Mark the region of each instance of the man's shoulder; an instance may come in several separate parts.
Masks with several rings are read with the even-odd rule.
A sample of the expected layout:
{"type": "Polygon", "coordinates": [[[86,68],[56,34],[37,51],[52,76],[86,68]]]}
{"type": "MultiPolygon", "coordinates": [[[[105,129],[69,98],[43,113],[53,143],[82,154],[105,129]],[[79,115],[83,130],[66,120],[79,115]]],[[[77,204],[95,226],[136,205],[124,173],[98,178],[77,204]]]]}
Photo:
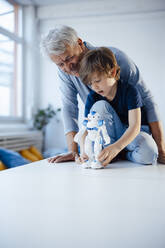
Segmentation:
{"type": "MultiPolygon", "coordinates": [[[[90,50],[96,49],[100,47],[104,47],[102,46],[95,46],[91,44],[88,42],[84,41],[85,46],[90,50]]],[[[115,47],[111,46],[103,46],[106,47],[111,50],[114,54],[118,53],[122,53],[123,52],[119,49],[115,47]]]]}
{"type": "Polygon", "coordinates": [[[66,73],[58,67],[57,68],[57,72],[60,77],[62,76],[63,77],[69,78],[70,76],[70,75],[66,73]]]}

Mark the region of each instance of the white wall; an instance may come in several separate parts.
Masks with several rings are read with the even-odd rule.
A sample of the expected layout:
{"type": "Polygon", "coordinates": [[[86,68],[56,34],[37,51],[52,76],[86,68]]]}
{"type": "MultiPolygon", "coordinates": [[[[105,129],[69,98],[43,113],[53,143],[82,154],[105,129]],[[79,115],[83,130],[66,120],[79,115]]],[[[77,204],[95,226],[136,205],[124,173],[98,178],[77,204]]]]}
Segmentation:
{"type": "MultiPolygon", "coordinates": [[[[120,0],[113,2],[107,0],[99,1],[92,1],[88,2],[84,1],[83,4],[79,2],[71,4],[60,4],[52,6],[40,7],[37,12],[38,18],[40,21],[39,29],[41,35],[57,24],[62,24],[69,25],[76,29],[81,38],[97,46],[114,46],[124,51],[133,59],[140,69],[143,77],[147,84],[154,94],[156,102],[158,103],[163,122],[165,127],[164,101],[165,83],[165,76],[164,72],[165,64],[165,34],[164,30],[165,26],[165,0],[149,0],[145,1],[139,0],[135,1],[128,0],[124,1],[120,0]]],[[[40,105],[45,107],[48,103],[52,103],[55,106],[60,104],[59,97],[59,93],[57,89],[57,85],[58,79],[56,75],[56,67],[49,60],[41,58],[41,70],[40,74],[41,92],[41,98],[40,105]]],[[[59,135],[55,135],[56,131],[54,129],[55,138],[59,135]]]]}

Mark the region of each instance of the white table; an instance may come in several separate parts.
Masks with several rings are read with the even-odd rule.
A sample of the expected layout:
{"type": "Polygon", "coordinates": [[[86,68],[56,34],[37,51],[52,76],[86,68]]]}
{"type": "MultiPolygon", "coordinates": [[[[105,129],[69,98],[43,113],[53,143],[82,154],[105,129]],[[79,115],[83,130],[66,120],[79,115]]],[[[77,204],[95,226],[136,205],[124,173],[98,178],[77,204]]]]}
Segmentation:
{"type": "Polygon", "coordinates": [[[51,165],[45,160],[0,172],[0,248],[165,248],[165,165],[141,166],[125,161],[110,164],[106,169],[100,170],[82,169],[74,163],[64,163],[51,165]]]}

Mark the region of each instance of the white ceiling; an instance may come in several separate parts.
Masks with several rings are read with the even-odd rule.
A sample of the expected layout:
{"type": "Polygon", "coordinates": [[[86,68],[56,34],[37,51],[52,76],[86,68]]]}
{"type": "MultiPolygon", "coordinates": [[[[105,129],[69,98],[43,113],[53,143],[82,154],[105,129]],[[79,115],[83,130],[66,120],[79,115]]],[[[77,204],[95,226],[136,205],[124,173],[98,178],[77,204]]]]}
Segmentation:
{"type": "Polygon", "coordinates": [[[75,4],[82,3],[82,7],[84,2],[84,4],[92,4],[93,1],[95,5],[96,2],[100,3],[104,6],[107,1],[113,8],[115,6],[119,8],[120,7],[124,8],[127,6],[140,6],[143,8],[144,6],[149,8],[151,4],[151,6],[156,6],[154,5],[161,7],[164,11],[165,5],[165,0],[125,0],[123,5],[123,3],[122,0],[83,0],[11,0],[19,4],[24,5],[44,6],[49,5],[54,5],[59,4],[57,5],[64,4],[75,4]]]}
{"type": "Polygon", "coordinates": [[[39,6],[48,5],[52,5],[62,3],[60,4],[67,3],[81,2],[83,0],[14,0],[14,2],[15,2],[22,5],[32,5],[39,6]]]}

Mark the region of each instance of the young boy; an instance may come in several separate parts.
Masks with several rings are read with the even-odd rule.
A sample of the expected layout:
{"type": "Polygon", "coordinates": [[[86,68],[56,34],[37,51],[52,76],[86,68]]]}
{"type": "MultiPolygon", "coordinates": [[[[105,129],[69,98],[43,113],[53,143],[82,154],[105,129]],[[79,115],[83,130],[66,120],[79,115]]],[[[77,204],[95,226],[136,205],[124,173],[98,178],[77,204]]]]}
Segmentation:
{"type": "MultiPolygon", "coordinates": [[[[82,81],[85,85],[90,85],[93,91],[88,95],[85,107],[85,116],[87,116],[90,110],[98,112],[105,121],[108,133],[111,139],[111,144],[103,149],[98,156],[98,160],[105,166],[109,163],[125,148],[127,159],[133,162],[144,164],[152,164],[156,162],[158,155],[158,151],[157,146],[153,138],[151,137],[146,114],[145,109],[143,106],[143,101],[136,86],[125,84],[120,79],[120,68],[117,64],[115,56],[108,48],[104,47],[92,50],[86,53],[83,58],[80,65],[79,74],[82,81]]],[[[87,157],[84,153],[80,158],[81,163],[87,157]]]]}

